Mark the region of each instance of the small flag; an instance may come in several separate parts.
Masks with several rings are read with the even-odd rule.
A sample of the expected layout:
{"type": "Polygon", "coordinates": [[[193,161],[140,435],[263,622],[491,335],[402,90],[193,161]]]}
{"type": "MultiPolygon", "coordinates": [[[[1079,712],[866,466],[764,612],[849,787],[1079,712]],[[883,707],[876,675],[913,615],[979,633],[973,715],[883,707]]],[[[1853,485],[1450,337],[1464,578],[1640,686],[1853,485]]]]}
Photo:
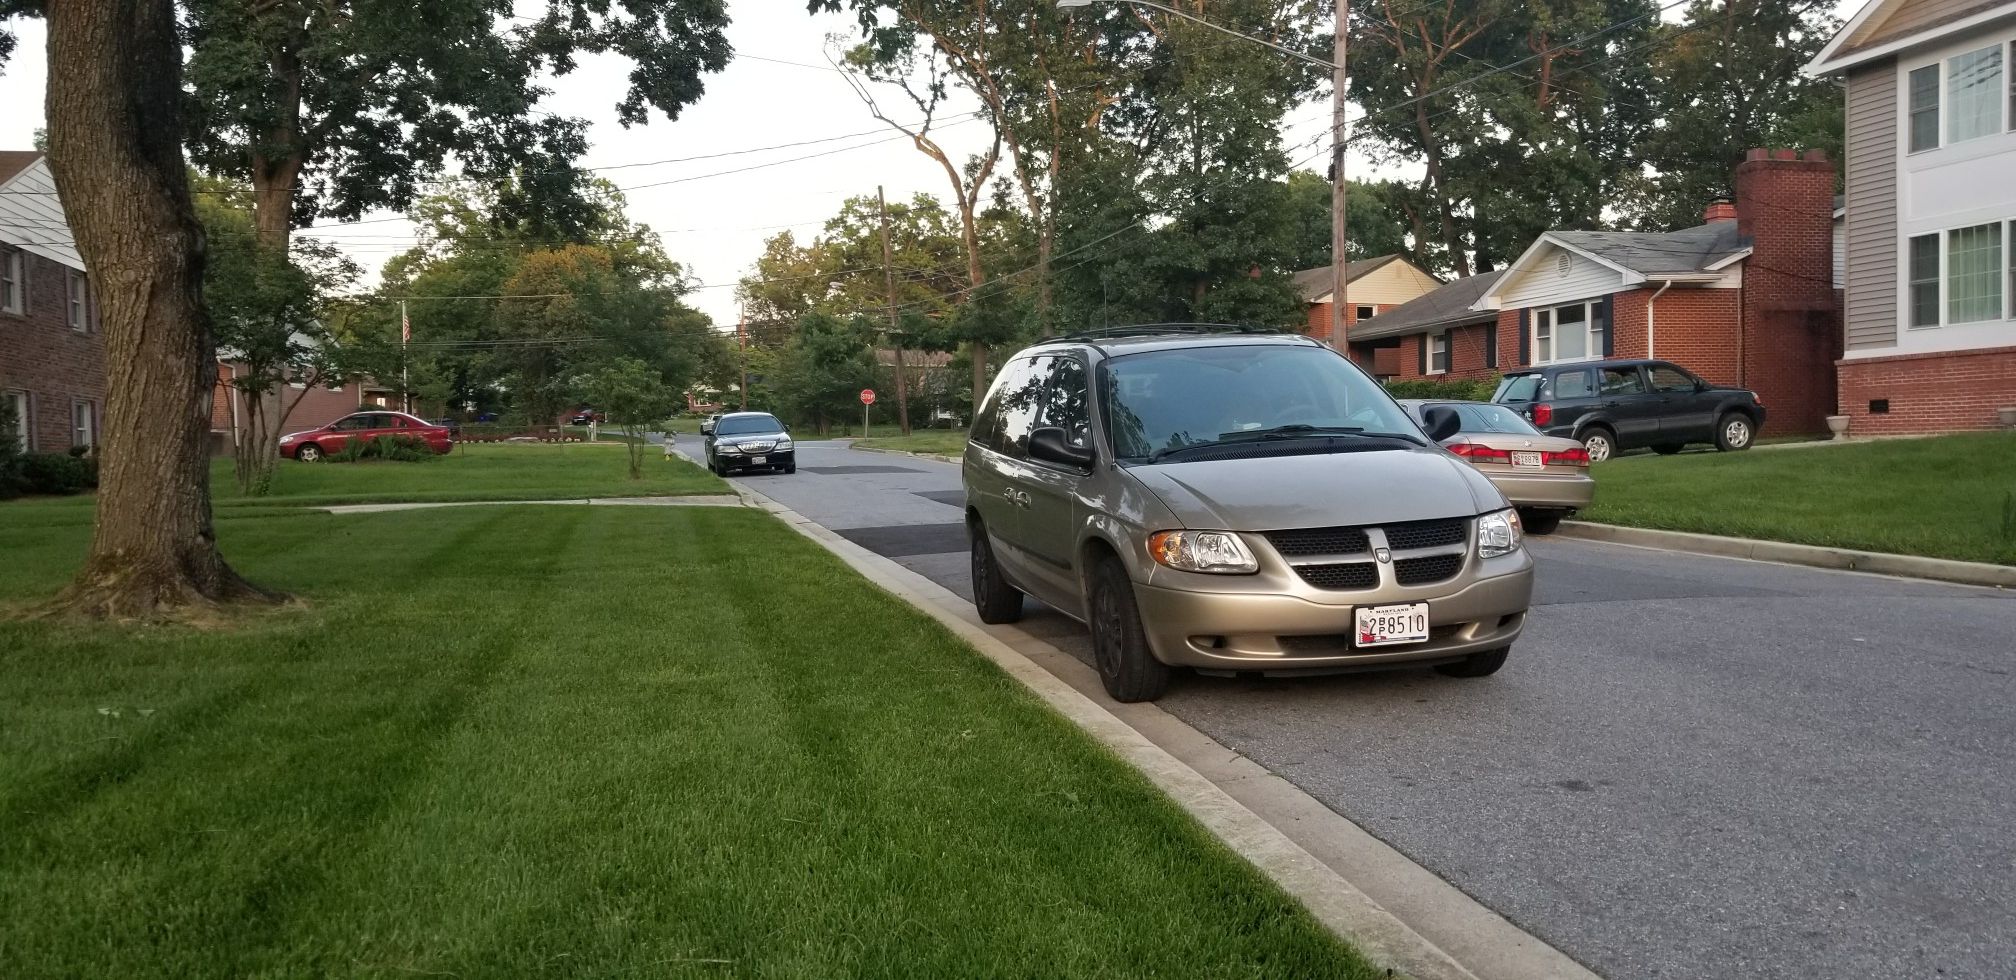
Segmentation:
{"type": "Polygon", "coordinates": [[[410,317],[406,314],[402,304],[402,346],[410,343],[411,335],[410,317]]]}

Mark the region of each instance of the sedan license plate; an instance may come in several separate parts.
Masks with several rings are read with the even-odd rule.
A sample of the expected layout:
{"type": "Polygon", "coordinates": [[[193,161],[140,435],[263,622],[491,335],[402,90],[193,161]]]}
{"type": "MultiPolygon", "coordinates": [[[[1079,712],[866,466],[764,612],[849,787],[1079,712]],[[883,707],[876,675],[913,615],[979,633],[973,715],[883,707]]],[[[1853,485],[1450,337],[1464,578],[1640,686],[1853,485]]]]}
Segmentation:
{"type": "Polygon", "coordinates": [[[1429,637],[1428,605],[1423,603],[1357,607],[1357,647],[1370,647],[1425,642],[1429,637]]]}
{"type": "Polygon", "coordinates": [[[1516,451],[1511,453],[1512,465],[1517,468],[1541,468],[1543,464],[1543,453],[1535,451],[1516,451]]]}
{"type": "Polygon", "coordinates": [[[762,465],[766,463],[768,457],[759,455],[750,457],[750,461],[752,465],[762,465]]]}

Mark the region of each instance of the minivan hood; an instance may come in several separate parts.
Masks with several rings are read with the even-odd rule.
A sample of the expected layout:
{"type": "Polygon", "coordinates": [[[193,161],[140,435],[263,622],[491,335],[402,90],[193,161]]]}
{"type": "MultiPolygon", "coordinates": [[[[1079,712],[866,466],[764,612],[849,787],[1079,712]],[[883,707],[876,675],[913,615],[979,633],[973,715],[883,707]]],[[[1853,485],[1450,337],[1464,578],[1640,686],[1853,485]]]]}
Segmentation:
{"type": "Polygon", "coordinates": [[[1137,465],[1126,470],[1160,498],[1184,527],[1248,531],[1393,523],[1473,515],[1510,506],[1488,480],[1465,463],[1438,449],[1335,453],[1137,465]]]}

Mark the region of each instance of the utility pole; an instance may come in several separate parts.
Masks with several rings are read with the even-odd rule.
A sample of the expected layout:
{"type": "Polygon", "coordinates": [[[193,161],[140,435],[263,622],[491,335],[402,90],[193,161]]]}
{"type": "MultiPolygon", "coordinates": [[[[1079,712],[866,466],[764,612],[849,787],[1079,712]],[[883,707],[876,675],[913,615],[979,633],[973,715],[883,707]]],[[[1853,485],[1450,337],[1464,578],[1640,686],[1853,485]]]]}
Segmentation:
{"type": "Polygon", "coordinates": [[[1347,202],[1346,152],[1347,87],[1346,54],[1349,0],[1336,0],[1336,18],[1333,57],[1333,134],[1332,168],[1333,188],[1332,211],[1333,286],[1331,320],[1331,340],[1333,348],[1348,355],[1347,330],[1348,295],[1347,202]]]}
{"type": "Polygon", "coordinates": [[[410,414],[412,409],[410,387],[410,378],[407,347],[410,343],[411,335],[410,319],[407,308],[407,301],[402,299],[400,303],[401,307],[402,333],[401,356],[401,383],[402,411],[410,414]]]}
{"type": "Polygon", "coordinates": [[[900,434],[910,436],[911,428],[907,410],[907,382],[905,377],[904,348],[898,325],[896,294],[893,272],[893,253],[890,236],[889,219],[883,187],[878,184],[878,206],[880,218],[890,336],[895,358],[895,384],[900,434]]]}
{"type": "Polygon", "coordinates": [[[740,410],[748,411],[748,400],[749,378],[747,359],[747,337],[746,304],[738,304],[738,336],[740,352],[740,410]]]}

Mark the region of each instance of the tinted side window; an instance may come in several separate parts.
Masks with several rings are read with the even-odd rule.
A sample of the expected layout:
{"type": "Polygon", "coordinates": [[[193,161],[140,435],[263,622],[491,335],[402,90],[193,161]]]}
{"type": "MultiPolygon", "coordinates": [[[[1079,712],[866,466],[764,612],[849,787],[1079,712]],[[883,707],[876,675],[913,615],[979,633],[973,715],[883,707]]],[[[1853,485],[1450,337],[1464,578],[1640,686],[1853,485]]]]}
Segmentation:
{"type": "Polygon", "coordinates": [[[1661,393],[1692,393],[1695,389],[1695,378],[1676,368],[1664,365],[1652,367],[1650,371],[1653,388],[1661,393]]]}
{"type": "Polygon", "coordinates": [[[1084,364],[1074,356],[1054,357],[1039,426],[1063,428],[1071,445],[1083,447],[1089,443],[1089,390],[1084,364]]]}
{"type": "Polygon", "coordinates": [[[360,430],[371,427],[372,415],[357,415],[344,418],[335,423],[333,429],[340,431],[351,431],[360,430]]]}
{"type": "Polygon", "coordinates": [[[1595,394],[1589,370],[1562,371],[1555,376],[1553,387],[1554,397],[1562,399],[1590,397],[1595,394]]]}
{"type": "Polygon", "coordinates": [[[1606,395],[1632,395],[1645,393],[1644,380],[1639,369],[1635,367],[1624,368],[1607,368],[1602,371],[1602,392],[1606,395]]]}
{"type": "Polygon", "coordinates": [[[1002,366],[983,416],[976,424],[974,438],[983,446],[1005,454],[1023,456],[1029,434],[1034,427],[1048,370],[1048,357],[1018,357],[1002,366]]]}

